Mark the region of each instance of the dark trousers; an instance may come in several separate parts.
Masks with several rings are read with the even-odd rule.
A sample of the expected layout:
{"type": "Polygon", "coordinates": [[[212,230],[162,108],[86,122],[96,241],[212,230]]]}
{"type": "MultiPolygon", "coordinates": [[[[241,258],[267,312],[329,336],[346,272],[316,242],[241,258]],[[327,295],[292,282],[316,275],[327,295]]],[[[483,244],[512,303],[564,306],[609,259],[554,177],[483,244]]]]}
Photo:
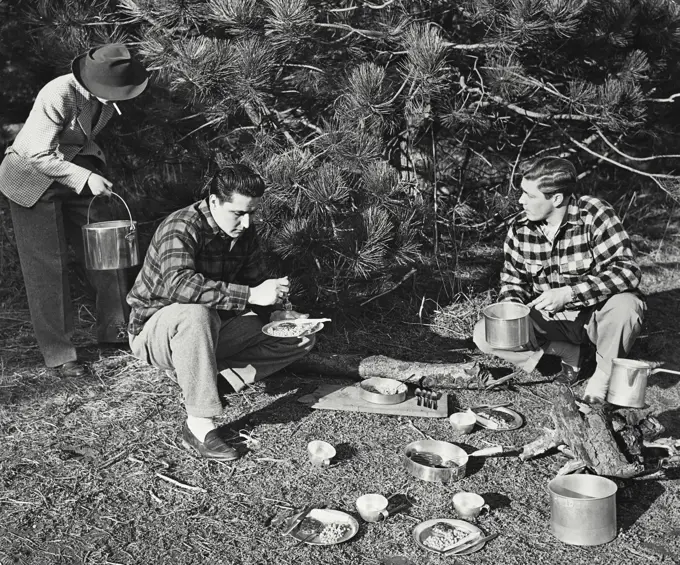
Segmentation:
{"type": "MultiPolygon", "coordinates": [[[[76,350],[71,341],[73,330],[73,312],[68,279],[68,243],[72,245],[80,262],[84,264],[84,255],[81,227],[87,223],[87,212],[92,196],[86,187],[87,194],[79,195],[69,188],[55,182],[32,208],[26,208],[9,201],[22,272],[27,293],[30,315],[40,350],[48,367],[54,367],[77,359],[76,350]]],[[[126,324],[130,313],[125,300],[128,287],[126,270],[91,271],[87,270],[88,279],[96,293],[96,337],[99,342],[127,342],[126,324]]],[[[105,197],[95,199],[90,211],[90,222],[110,220],[105,197]]]]}

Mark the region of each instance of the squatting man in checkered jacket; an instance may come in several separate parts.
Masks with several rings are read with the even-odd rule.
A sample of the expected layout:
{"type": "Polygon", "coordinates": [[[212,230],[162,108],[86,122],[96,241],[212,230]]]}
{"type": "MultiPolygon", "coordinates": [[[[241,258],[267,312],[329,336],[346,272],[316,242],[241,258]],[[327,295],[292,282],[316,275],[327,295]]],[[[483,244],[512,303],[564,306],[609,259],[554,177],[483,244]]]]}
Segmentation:
{"type": "MultiPolygon", "coordinates": [[[[94,196],[110,196],[112,184],[104,175],[105,157],[94,139],[119,109],[115,103],[135,98],[145,90],[148,82],[148,73],[139,62],[132,58],[127,48],[120,44],[108,44],[91,50],[73,60],[71,73],[56,78],[44,86],[38,94],[27,120],[0,164],[0,191],[8,198],[32,322],[40,350],[48,367],[55,368],[61,376],[83,376],[87,371],[78,361],[71,339],[73,332],[73,312],[68,283],[68,243],[72,244],[82,263],[84,253],[80,227],[87,223],[88,207],[92,202],[90,221],[97,222],[110,219],[103,199],[94,196]]],[[[87,275],[96,292],[96,332],[99,343],[126,341],[127,306],[124,299],[128,289],[124,270],[88,271],[87,275]]]]}
{"type": "Polygon", "coordinates": [[[314,336],[278,338],[265,335],[262,331],[265,321],[301,318],[308,315],[279,309],[289,294],[288,278],[269,278],[263,260],[256,230],[250,219],[258,208],[265,189],[262,178],[244,165],[224,166],[209,184],[210,190],[206,198],[171,214],[159,226],[153,237],[142,268],[128,297],[131,310],[128,331],[133,355],[167,372],[181,387],[188,416],[182,431],[183,445],[210,459],[231,460],[238,458],[238,452],[226,443],[212,420],[224,412],[218,391],[218,379],[224,378],[237,391],[276,372],[307,354],[315,344],[314,336]],[[271,307],[258,312],[265,320],[253,312],[260,307],[271,307]]]}
{"type": "Polygon", "coordinates": [[[608,388],[612,359],[627,356],[640,332],[646,307],[638,287],[641,276],[640,269],[634,260],[629,237],[610,204],[590,196],[576,196],[577,174],[574,165],[566,159],[547,157],[539,160],[524,174],[521,184],[522,194],[519,200],[523,210],[511,226],[504,245],[504,264],[501,275],[500,301],[519,302],[531,307],[530,316],[533,326],[532,344],[520,352],[494,349],[486,342],[484,320],[478,322],[474,331],[474,341],[481,351],[500,357],[530,373],[544,353],[561,357],[562,369],[555,380],[572,385],[579,380],[589,342],[595,345],[597,365],[585,388],[584,401],[604,401],[608,388]]]}

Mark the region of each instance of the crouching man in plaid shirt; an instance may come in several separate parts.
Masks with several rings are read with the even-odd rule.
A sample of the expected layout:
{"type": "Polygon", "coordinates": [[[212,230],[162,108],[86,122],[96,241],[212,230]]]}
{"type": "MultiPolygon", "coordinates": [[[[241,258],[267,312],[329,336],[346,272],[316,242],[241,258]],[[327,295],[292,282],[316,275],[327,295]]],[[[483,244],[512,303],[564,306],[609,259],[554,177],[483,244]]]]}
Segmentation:
{"type": "Polygon", "coordinates": [[[500,301],[521,302],[530,307],[534,333],[530,350],[512,351],[494,349],[486,342],[484,320],[478,322],[474,331],[474,342],[484,352],[498,356],[529,372],[533,371],[544,353],[556,355],[562,359],[562,370],[555,380],[568,384],[577,383],[582,368],[583,354],[589,341],[596,346],[597,367],[587,383],[584,396],[585,401],[604,401],[607,392],[613,358],[626,356],[640,332],[646,306],[637,288],[642,274],[633,257],[630,240],[614,210],[605,202],[590,196],[576,196],[577,174],[574,165],[565,159],[548,157],[539,160],[526,172],[521,183],[522,195],[519,201],[524,209],[510,228],[504,247],[504,265],[501,275],[500,301]]]}
{"type": "MultiPolygon", "coordinates": [[[[142,268],[127,299],[131,307],[129,330],[131,350],[135,356],[175,376],[182,391],[188,416],[182,432],[184,447],[192,447],[205,459],[236,460],[238,453],[221,438],[213,421],[223,410],[218,391],[217,380],[221,374],[236,391],[274,373],[307,354],[314,346],[314,336],[291,338],[274,338],[262,334],[263,322],[250,310],[251,306],[272,306],[288,298],[288,278],[271,279],[267,277],[255,228],[251,223],[251,216],[257,209],[265,189],[264,181],[245,165],[233,165],[224,168],[212,179],[209,197],[173,213],[162,222],[153,237],[142,268]]],[[[270,321],[308,316],[291,311],[274,310],[270,321]]]]}

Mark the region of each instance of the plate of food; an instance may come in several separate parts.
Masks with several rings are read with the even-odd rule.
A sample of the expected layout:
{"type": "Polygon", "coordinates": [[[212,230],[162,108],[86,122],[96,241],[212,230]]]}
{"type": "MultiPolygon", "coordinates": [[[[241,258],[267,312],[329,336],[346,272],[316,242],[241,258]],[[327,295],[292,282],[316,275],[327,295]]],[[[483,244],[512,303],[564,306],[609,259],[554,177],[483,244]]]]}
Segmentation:
{"type": "Polygon", "coordinates": [[[490,408],[480,408],[474,409],[477,423],[481,426],[489,430],[502,431],[514,430],[520,428],[523,424],[523,419],[522,415],[512,409],[505,407],[494,407],[490,408]]]}
{"type": "Polygon", "coordinates": [[[476,552],[484,547],[485,541],[469,546],[468,542],[478,537],[483,537],[483,532],[477,526],[463,520],[442,518],[428,520],[420,523],[413,529],[413,536],[417,544],[426,550],[441,554],[454,555],[465,555],[476,552]],[[462,550],[456,552],[456,546],[461,546],[462,550]]]}
{"type": "Polygon", "coordinates": [[[269,336],[283,338],[294,338],[306,336],[313,334],[323,329],[325,323],[313,320],[308,320],[304,318],[281,320],[268,323],[262,327],[262,332],[269,336]]]}
{"type": "Polygon", "coordinates": [[[343,511],[328,509],[313,509],[309,513],[300,523],[291,534],[293,537],[302,542],[313,545],[335,545],[346,541],[355,536],[359,528],[358,520],[343,511]]]}
{"type": "Polygon", "coordinates": [[[407,389],[407,385],[397,380],[379,377],[372,377],[363,381],[359,384],[360,388],[360,396],[369,402],[380,404],[397,404],[402,402],[406,399],[407,389]]]}

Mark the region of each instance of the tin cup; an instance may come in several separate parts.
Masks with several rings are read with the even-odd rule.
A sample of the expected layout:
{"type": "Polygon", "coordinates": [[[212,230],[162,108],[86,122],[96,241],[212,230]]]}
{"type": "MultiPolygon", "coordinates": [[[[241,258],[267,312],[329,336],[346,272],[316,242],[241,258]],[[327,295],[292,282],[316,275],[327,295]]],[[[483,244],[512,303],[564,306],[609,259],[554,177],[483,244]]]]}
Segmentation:
{"type": "Polygon", "coordinates": [[[358,498],[356,502],[357,509],[363,520],[367,522],[375,522],[387,518],[388,514],[387,508],[388,504],[388,499],[379,494],[365,494],[358,498]]]}
{"type": "Polygon", "coordinates": [[[483,510],[489,511],[489,505],[485,503],[484,498],[477,494],[469,492],[459,492],[453,496],[453,504],[456,512],[460,518],[468,520],[476,519],[483,510]]]}
{"type": "Polygon", "coordinates": [[[330,465],[331,459],[336,455],[336,451],[334,447],[325,441],[316,440],[309,443],[307,448],[312,465],[316,467],[322,467],[330,465]]]}

